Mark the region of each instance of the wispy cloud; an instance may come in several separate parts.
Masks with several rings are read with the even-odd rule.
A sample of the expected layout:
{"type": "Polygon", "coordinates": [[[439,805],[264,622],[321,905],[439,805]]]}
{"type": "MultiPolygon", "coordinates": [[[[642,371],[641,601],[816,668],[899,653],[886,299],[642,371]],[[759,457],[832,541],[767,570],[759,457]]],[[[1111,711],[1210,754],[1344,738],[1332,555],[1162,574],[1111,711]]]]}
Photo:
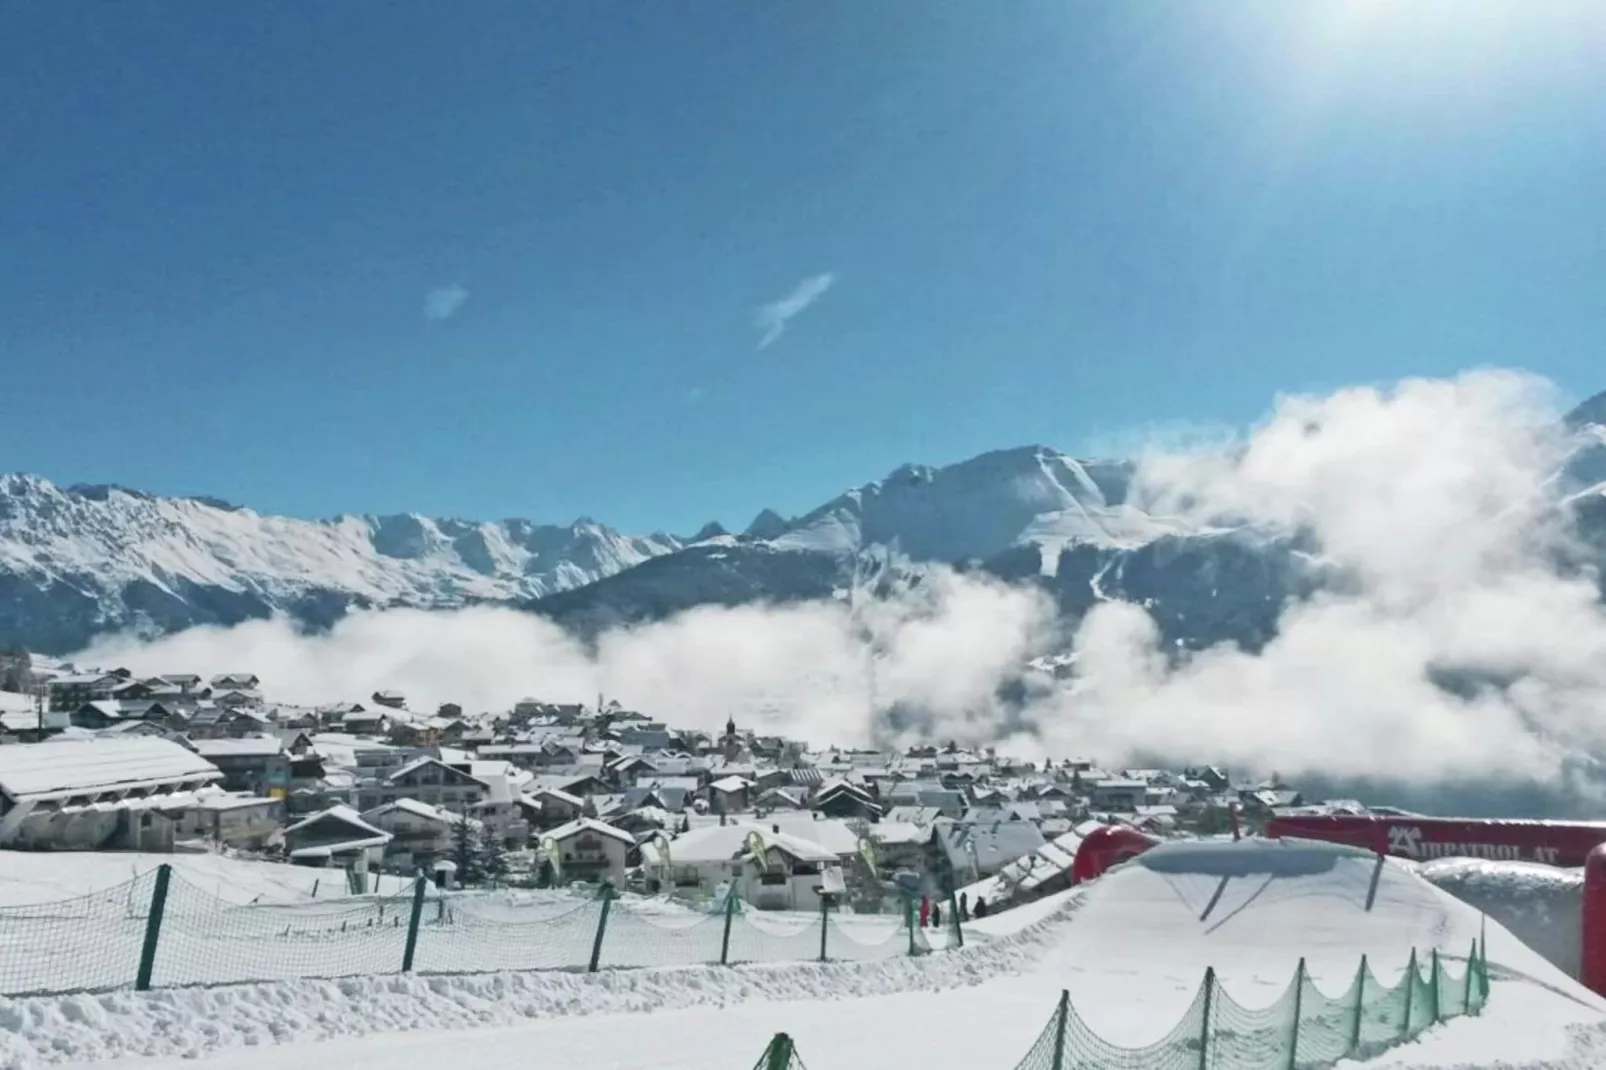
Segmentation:
{"type": "Polygon", "coordinates": [[[423,300],[423,313],[426,319],[432,321],[444,321],[456,315],[468,301],[470,295],[468,290],[460,284],[454,283],[449,285],[433,288],[427,291],[423,300]]]}
{"type": "Polygon", "coordinates": [[[778,300],[760,307],[755,313],[754,322],[762,334],[758,347],[761,351],[782,337],[789,322],[816,302],[831,288],[835,281],[835,273],[827,272],[808,277],[800,281],[791,292],[778,300]]]}

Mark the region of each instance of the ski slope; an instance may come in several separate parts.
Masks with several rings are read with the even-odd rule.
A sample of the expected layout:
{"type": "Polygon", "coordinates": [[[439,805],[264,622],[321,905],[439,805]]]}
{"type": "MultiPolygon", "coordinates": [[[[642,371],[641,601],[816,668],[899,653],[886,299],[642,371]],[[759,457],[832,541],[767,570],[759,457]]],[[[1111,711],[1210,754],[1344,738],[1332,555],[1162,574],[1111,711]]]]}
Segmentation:
{"type": "MultiPolygon", "coordinates": [[[[1336,997],[1349,983],[1363,953],[1384,985],[1395,982],[1412,948],[1463,957],[1484,924],[1479,913],[1418,877],[1410,866],[1327,845],[1248,841],[1165,845],[1080,889],[967,926],[965,950],[893,961],[451,977],[395,977],[26,1001],[0,1006],[0,1045],[0,1066],[104,1065],[140,1054],[155,1056],[143,1066],[259,1070],[353,1070],[444,1062],[465,1069],[515,1064],[600,1066],[615,1070],[747,1070],[775,1032],[787,1031],[810,1070],[849,1070],[895,1063],[939,1070],[1012,1070],[1047,1023],[1062,988],[1091,1029],[1111,1043],[1136,1047],[1158,1039],[1189,1009],[1206,967],[1213,965],[1227,994],[1250,1009],[1269,1005],[1280,996],[1302,957],[1320,989],[1336,997]]],[[[1606,1065],[1606,1005],[1491,921],[1486,929],[1493,991],[1483,1017],[1449,1022],[1365,1065],[1401,1067],[1480,1066],[1582,1068],[1606,1065]]]]}

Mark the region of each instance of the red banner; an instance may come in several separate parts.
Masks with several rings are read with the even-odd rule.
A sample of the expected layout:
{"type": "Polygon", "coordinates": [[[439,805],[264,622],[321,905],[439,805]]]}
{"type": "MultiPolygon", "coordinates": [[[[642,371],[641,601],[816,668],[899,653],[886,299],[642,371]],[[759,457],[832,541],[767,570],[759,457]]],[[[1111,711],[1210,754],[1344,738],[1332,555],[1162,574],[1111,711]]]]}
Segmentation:
{"type": "Polygon", "coordinates": [[[1593,847],[1606,842],[1606,823],[1343,815],[1304,815],[1273,818],[1266,826],[1265,836],[1317,839],[1418,860],[1458,857],[1492,860],[1534,862],[1563,867],[1580,867],[1593,847]]]}

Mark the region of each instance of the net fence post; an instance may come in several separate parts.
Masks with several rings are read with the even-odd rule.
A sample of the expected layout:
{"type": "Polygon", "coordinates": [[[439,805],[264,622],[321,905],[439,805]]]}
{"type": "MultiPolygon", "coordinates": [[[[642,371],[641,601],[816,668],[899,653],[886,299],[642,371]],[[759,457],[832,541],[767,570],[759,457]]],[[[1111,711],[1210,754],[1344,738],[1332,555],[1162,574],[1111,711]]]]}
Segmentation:
{"type": "Polygon", "coordinates": [[[1294,985],[1294,1002],[1288,1065],[1288,1070],[1296,1070],[1298,1063],[1297,1056],[1300,1033],[1303,991],[1306,975],[1306,963],[1303,957],[1297,963],[1294,985]]]}
{"type": "Polygon", "coordinates": [[[1431,954],[1430,990],[1432,1005],[1432,1022],[1436,1024],[1442,1020],[1441,1009],[1442,1011],[1440,981],[1441,965],[1437,948],[1433,948],[1431,954]]]}
{"type": "Polygon", "coordinates": [[[1466,964],[1466,974],[1464,985],[1463,1013],[1470,1016],[1474,1009],[1474,1000],[1473,996],[1476,970],[1477,952],[1477,945],[1474,939],[1466,964]]]}
{"type": "Polygon", "coordinates": [[[720,960],[720,965],[728,965],[729,948],[733,919],[736,909],[737,898],[735,885],[733,881],[727,895],[724,915],[720,960]]]}
{"type": "Polygon", "coordinates": [[[1052,1070],[1065,1070],[1065,1050],[1068,1030],[1069,998],[1068,990],[1062,990],[1056,1013],[1052,1070]]]}
{"type": "Polygon", "coordinates": [[[820,899],[821,910],[820,917],[821,930],[820,941],[819,960],[823,962],[828,960],[828,916],[830,901],[827,895],[821,894],[820,899]]]}
{"type": "Polygon", "coordinates": [[[1213,967],[1207,967],[1204,982],[1204,1001],[1200,1039],[1199,1070],[1209,1070],[1209,1050],[1216,980],[1213,967]]]}
{"type": "Polygon", "coordinates": [[[1490,997],[1490,985],[1488,973],[1488,965],[1486,941],[1482,941],[1480,945],[1477,959],[1478,975],[1477,985],[1478,999],[1478,1008],[1480,1013],[1490,997]]]}
{"type": "Polygon", "coordinates": [[[410,973],[413,969],[418,938],[426,891],[426,878],[420,874],[415,881],[408,926],[405,942],[402,969],[402,973],[410,973]]]}
{"type": "Polygon", "coordinates": [[[1415,989],[1420,979],[1416,951],[1413,947],[1403,982],[1406,986],[1406,999],[1404,1020],[1402,1026],[1401,1038],[1409,1038],[1411,1034],[1411,1020],[1414,1007],[1415,989]]]}
{"type": "Polygon", "coordinates": [[[610,911],[612,896],[612,886],[604,881],[600,895],[601,903],[598,924],[588,965],[588,972],[594,973],[598,971],[605,933],[610,911]]]}
{"type": "Polygon", "coordinates": [[[146,991],[150,989],[171,876],[171,865],[163,863],[157,869],[147,920],[135,984],[136,991],[146,991]]]}
{"type": "Polygon", "coordinates": [[[787,1070],[793,1058],[794,1048],[792,1039],[786,1033],[778,1033],[772,1040],[763,1064],[764,1070],[787,1070]]]}
{"type": "Polygon", "coordinates": [[[1355,982],[1356,1004],[1351,1027],[1349,1043],[1346,1054],[1352,1055],[1360,1048],[1363,1017],[1363,1009],[1365,1005],[1365,983],[1368,972],[1367,956],[1363,953],[1355,982]]]}
{"type": "Polygon", "coordinates": [[[947,892],[949,915],[952,920],[955,946],[962,949],[964,945],[964,937],[960,922],[960,918],[955,891],[950,881],[947,892]]]}

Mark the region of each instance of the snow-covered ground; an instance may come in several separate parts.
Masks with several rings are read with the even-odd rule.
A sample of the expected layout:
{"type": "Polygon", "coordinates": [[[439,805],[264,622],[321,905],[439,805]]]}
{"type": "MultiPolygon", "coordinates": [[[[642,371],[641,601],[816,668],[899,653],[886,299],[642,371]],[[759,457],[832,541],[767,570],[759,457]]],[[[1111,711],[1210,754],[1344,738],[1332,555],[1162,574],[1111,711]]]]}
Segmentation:
{"type": "MultiPolygon", "coordinates": [[[[166,862],[190,883],[232,904],[310,902],[347,896],[344,872],[228,857],[220,854],[109,852],[39,852],[0,850],[0,907],[48,903],[104,891],[150,873],[166,862]]],[[[407,877],[370,875],[369,890],[392,895],[405,892],[412,883],[407,877]]]]}
{"type": "MultiPolygon", "coordinates": [[[[346,1070],[445,1061],[465,1069],[518,1062],[581,1063],[623,1070],[752,1065],[774,1032],[788,1031],[811,1070],[830,1070],[892,1061],[939,1070],[1010,1070],[1043,1029],[1063,988],[1092,1030],[1111,1043],[1135,1046],[1158,1040],[1189,1008],[1206,966],[1214,966],[1227,994],[1250,1009],[1275,1002],[1302,956],[1320,989],[1336,996],[1347,986],[1364,952],[1382,983],[1394,983],[1411,948],[1463,957],[1484,924],[1481,914],[1418,877],[1410,866],[1316,845],[1252,843],[1162,847],[1079,890],[977,922],[964,950],[882,961],[433,977],[381,977],[0,1002],[0,1066],[83,1065],[150,1056],[143,1067],[215,1066],[220,1070],[346,1070]]],[[[1492,921],[1486,926],[1493,990],[1482,1017],[1449,1022],[1366,1065],[1554,1067],[1575,1070],[1606,1065],[1606,1005],[1492,921]]]]}

